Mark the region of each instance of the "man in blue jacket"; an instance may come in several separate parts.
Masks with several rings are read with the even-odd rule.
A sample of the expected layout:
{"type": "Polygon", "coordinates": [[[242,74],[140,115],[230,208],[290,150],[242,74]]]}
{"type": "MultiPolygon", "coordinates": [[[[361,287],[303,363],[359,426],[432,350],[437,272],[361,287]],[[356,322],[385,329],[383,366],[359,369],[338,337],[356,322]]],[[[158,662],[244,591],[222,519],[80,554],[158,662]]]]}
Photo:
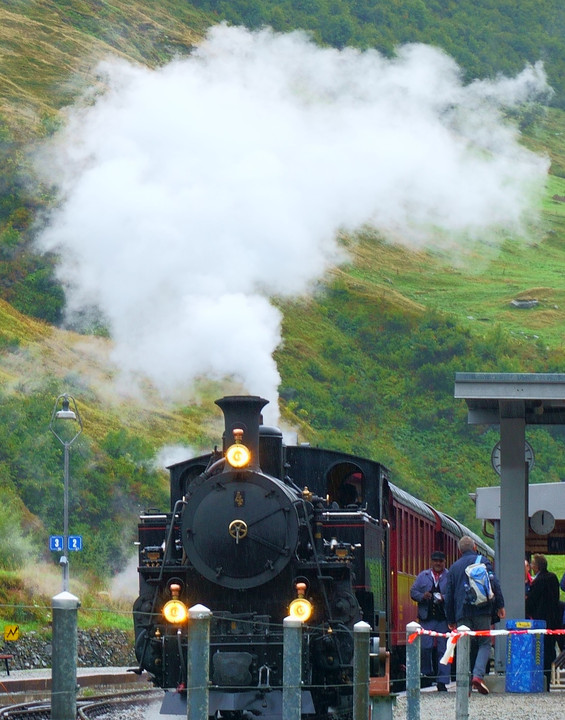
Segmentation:
{"type": "MultiPolygon", "coordinates": [[[[446,634],[448,629],[444,607],[444,597],[448,574],[445,567],[446,557],[442,551],[434,551],[431,555],[431,568],[422,571],[416,578],[411,588],[410,594],[412,599],[418,603],[418,619],[421,626],[425,629],[446,634]]],[[[433,666],[433,649],[436,639],[438,661],[444,655],[447,638],[421,635],[421,670],[425,685],[430,685],[435,674],[433,666]]],[[[450,667],[438,662],[437,685],[437,691],[446,691],[450,680],[450,667]]]]}
{"type": "MultiPolygon", "coordinates": [[[[463,625],[472,630],[479,631],[490,630],[494,614],[500,619],[505,617],[504,601],[499,582],[495,575],[491,564],[486,557],[480,556],[479,560],[475,541],[470,536],[462,536],[459,541],[459,550],[462,556],[449,568],[445,596],[445,608],[448,625],[451,630],[463,625]],[[468,602],[466,567],[476,562],[484,562],[488,571],[494,596],[492,600],[482,605],[473,605],[468,602]]],[[[489,636],[473,638],[477,646],[477,653],[473,668],[471,687],[482,694],[488,694],[489,690],[483,680],[490,654],[491,640],[489,636]]]]}

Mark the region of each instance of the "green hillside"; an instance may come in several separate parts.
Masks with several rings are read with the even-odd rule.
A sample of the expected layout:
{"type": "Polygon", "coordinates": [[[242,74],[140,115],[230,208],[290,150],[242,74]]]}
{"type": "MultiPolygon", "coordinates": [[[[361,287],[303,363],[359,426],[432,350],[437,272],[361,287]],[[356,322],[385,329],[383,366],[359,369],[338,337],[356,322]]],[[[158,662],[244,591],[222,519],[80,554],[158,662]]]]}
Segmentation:
{"type": "MultiPolygon", "coordinates": [[[[153,461],[163,446],[183,444],[189,452],[208,451],[221,437],[220,422],[212,400],[239,387],[200,377],[196,391],[169,403],[147,386],[150,402],[121,390],[110,357],[112,342],[102,321],[87,335],[61,329],[66,297],[55,275],[56,255],[36,255],[32,244],[44,221],[44,214],[57,200],[52,188],[36,179],[29,151],[63,124],[64,108],[100,79],[95,77],[96,62],[110,53],[153,68],[186,54],[203,38],[209,26],[223,20],[256,28],[266,23],[281,31],[304,27],[321,44],[375,48],[391,57],[399,43],[422,42],[442,47],[460,63],[466,80],[519,73],[526,64],[543,60],[554,92],[551,108],[525,107],[519,118],[524,145],[551,158],[551,167],[538,225],[521,235],[507,234],[496,247],[483,243],[471,244],[459,259],[441,250],[410,249],[406,243],[387,241],[369,228],[338,238],[349,254],[349,263],[330,270],[310,297],[275,299],[283,318],[283,342],[274,354],[280,375],[281,417],[300,432],[300,439],[373,457],[391,468],[395,483],[439,506],[478,530],[468,492],[497,481],[489,462],[491,448],[498,439],[497,428],[467,427],[465,406],[452,398],[455,372],[562,372],[564,367],[565,259],[565,11],[561,3],[454,2],[305,0],[220,2],[65,0],[4,0],[0,9],[0,329],[0,485],[8,512],[0,518],[1,568],[18,568],[27,558],[46,559],[47,537],[59,529],[62,501],[61,450],[48,429],[54,399],[64,390],[76,397],[85,421],[84,433],[72,457],[74,531],[92,537],[74,566],[105,578],[122,569],[131,553],[137,512],[147,506],[166,506],[166,475],[153,461]],[[511,303],[524,299],[537,301],[528,310],[511,303]]],[[[565,435],[560,428],[527,432],[538,458],[531,478],[535,483],[565,479],[565,435]]]]}
{"type": "Polygon", "coordinates": [[[466,78],[491,77],[499,73],[514,74],[522,69],[525,62],[535,63],[540,60],[547,64],[550,81],[557,93],[555,101],[561,108],[565,99],[563,41],[565,30],[565,12],[559,0],[551,0],[540,5],[532,0],[480,0],[476,2],[449,0],[396,0],[390,3],[379,0],[356,0],[350,3],[343,0],[240,0],[231,3],[223,0],[197,0],[195,5],[214,12],[217,17],[253,28],[266,24],[280,31],[298,28],[309,29],[320,42],[337,47],[351,46],[365,48],[375,48],[387,55],[393,54],[399,44],[421,42],[443,48],[461,65],[466,78]]]}
{"type": "Polygon", "coordinates": [[[19,132],[26,130],[38,131],[58,109],[72,101],[84,87],[84,83],[92,81],[96,62],[110,53],[119,55],[144,64],[155,65],[170,59],[175,53],[186,53],[202,36],[210,20],[189,4],[172,0],[163,0],[159,3],[88,0],[6,0],[0,9],[0,45],[2,49],[2,63],[0,73],[0,99],[3,117],[19,132]]]}

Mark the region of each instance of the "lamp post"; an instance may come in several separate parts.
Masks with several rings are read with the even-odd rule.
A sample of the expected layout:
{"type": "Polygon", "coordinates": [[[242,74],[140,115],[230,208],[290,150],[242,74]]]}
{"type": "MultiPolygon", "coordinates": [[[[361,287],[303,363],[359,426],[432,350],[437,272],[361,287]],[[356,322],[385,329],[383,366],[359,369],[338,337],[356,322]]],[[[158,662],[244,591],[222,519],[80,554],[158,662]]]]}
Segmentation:
{"type": "Polygon", "coordinates": [[[70,447],[83,431],[82,422],[75,399],[66,393],[61,395],[56,399],[49,426],[50,430],[64,447],[64,498],[63,519],[64,523],[63,540],[63,554],[60,559],[63,572],[63,592],[69,592],[69,577],[68,540],[69,532],[68,528],[69,504],[69,455],[70,447]],[[59,421],[70,420],[75,421],[74,434],[70,434],[70,439],[65,439],[63,435],[58,432],[59,421]]]}
{"type": "Polygon", "coordinates": [[[78,650],[77,614],[80,604],[79,599],[69,592],[69,570],[68,551],[69,535],[68,526],[69,504],[69,451],[72,444],[82,432],[82,423],[75,399],[67,393],[59,396],[55,402],[49,426],[50,430],[64,447],[64,528],[63,551],[60,561],[63,571],[63,591],[52,598],[53,625],[52,646],[51,720],[75,720],[77,715],[76,703],[78,650]],[[70,431],[62,432],[66,419],[75,422],[70,431]]]}

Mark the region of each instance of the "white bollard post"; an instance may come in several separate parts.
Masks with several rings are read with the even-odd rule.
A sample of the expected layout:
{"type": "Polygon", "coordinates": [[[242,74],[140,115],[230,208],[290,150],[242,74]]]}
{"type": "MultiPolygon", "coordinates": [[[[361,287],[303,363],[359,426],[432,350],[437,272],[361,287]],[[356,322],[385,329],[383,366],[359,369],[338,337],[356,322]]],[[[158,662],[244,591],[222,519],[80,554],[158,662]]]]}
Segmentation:
{"type": "Polygon", "coordinates": [[[63,591],[52,598],[53,623],[52,646],[52,677],[51,700],[51,720],[75,720],[77,712],[76,696],[77,692],[77,660],[78,656],[77,641],[77,612],[80,605],[78,598],[69,592],[63,591]]]}
{"type": "Polygon", "coordinates": [[[282,716],[283,720],[301,720],[301,708],[302,692],[301,688],[302,672],[302,621],[292,617],[285,617],[283,621],[283,685],[282,716]]]}
{"type": "Polygon", "coordinates": [[[371,627],[368,623],[361,621],[354,624],[354,674],[353,676],[354,688],[353,720],[367,720],[369,715],[369,678],[370,656],[369,644],[371,627]]]}
{"type": "Polygon", "coordinates": [[[420,720],[420,685],[421,663],[421,635],[418,635],[412,643],[408,642],[409,637],[421,630],[421,626],[415,622],[411,622],[406,627],[406,682],[407,704],[407,720],[420,720]]]}
{"type": "Polygon", "coordinates": [[[209,700],[209,689],[210,623],[212,614],[210,610],[202,605],[195,605],[189,609],[189,635],[187,656],[187,720],[208,720],[209,700]]]}
{"type": "MultiPolygon", "coordinates": [[[[458,640],[457,645],[456,668],[456,720],[468,720],[469,714],[470,667],[470,641],[471,639],[469,635],[462,635],[458,640]]],[[[463,625],[457,628],[457,632],[468,632],[469,628],[463,625]]]]}

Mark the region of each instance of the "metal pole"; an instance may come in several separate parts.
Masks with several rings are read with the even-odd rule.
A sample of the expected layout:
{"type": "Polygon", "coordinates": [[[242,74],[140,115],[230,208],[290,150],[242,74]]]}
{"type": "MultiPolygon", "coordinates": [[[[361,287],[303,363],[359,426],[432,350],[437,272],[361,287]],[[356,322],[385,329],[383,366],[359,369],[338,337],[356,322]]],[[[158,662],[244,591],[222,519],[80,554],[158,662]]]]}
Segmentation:
{"type": "MultiPolygon", "coordinates": [[[[495,672],[502,674],[504,674],[506,670],[506,655],[507,647],[506,642],[507,638],[503,636],[495,637],[494,646],[494,658],[495,672]]],[[[495,559],[500,558],[500,520],[493,520],[494,532],[494,549],[495,559]]],[[[498,574],[498,567],[495,560],[495,573],[500,577],[498,574]]]]}
{"type": "Polygon", "coordinates": [[[369,716],[369,676],[370,654],[369,648],[371,627],[368,623],[361,621],[354,624],[354,662],[353,675],[354,689],[353,720],[367,720],[369,716]]]}
{"type": "Polygon", "coordinates": [[[407,705],[407,720],[420,720],[420,685],[421,663],[421,636],[419,633],[411,644],[408,639],[415,633],[421,630],[421,626],[415,622],[411,622],[406,627],[406,634],[407,638],[406,647],[406,683],[407,705]]]}
{"type": "Polygon", "coordinates": [[[63,553],[59,561],[63,571],[63,592],[69,592],[69,572],[68,546],[69,528],[69,455],[70,447],[82,432],[83,427],[82,422],[75,399],[66,393],[56,399],[49,425],[50,430],[64,447],[64,497],[63,520],[64,525],[63,538],[63,553]],[[73,437],[65,439],[65,433],[58,432],[59,421],[65,421],[70,419],[76,423],[73,437]],[[62,410],[57,409],[62,402],[62,410]],[[69,408],[72,403],[74,409],[69,408]]]}
{"type": "Polygon", "coordinates": [[[80,604],[78,598],[68,592],[63,592],[52,598],[53,623],[52,644],[52,675],[51,698],[51,720],[76,720],[77,712],[76,703],[77,683],[76,679],[77,669],[77,611],[80,604]]]}
{"type": "Polygon", "coordinates": [[[203,605],[198,604],[189,609],[189,632],[187,656],[187,720],[208,720],[209,702],[209,667],[210,647],[209,649],[211,611],[203,605]]]}
{"type": "Polygon", "coordinates": [[[68,442],[64,442],[64,507],[63,550],[63,554],[60,559],[60,563],[62,567],[63,579],[63,592],[69,592],[69,565],[68,546],[69,524],[69,450],[70,446],[68,442]]]}
{"type": "Polygon", "coordinates": [[[301,720],[301,704],[302,694],[301,690],[302,672],[302,621],[293,617],[285,617],[283,621],[283,679],[282,720],[301,720]]]}
{"type": "Polygon", "coordinates": [[[77,612],[80,605],[79,599],[69,592],[68,538],[69,498],[69,451],[72,444],[82,432],[82,421],[75,400],[67,394],[63,394],[56,399],[49,425],[50,430],[64,447],[64,497],[63,520],[64,524],[63,551],[60,561],[63,573],[62,583],[63,591],[52,599],[53,620],[52,653],[51,720],[76,720],[77,666],[78,653],[77,640],[77,612]],[[69,440],[58,432],[57,420],[74,420],[76,424],[73,437],[69,440]],[[74,410],[69,409],[70,402],[74,405],[74,410]],[[58,410],[59,402],[62,401],[62,409],[58,410]]]}
{"type": "Polygon", "coordinates": [[[528,489],[527,465],[525,461],[525,427],[524,410],[518,413],[519,403],[500,401],[501,480],[500,491],[500,554],[496,559],[496,571],[504,592],[506,615],[507,620],[523,619],[525,615],[524,572],[525,545],[528,489]]]}
{"type": "MultiPolygon", "coordinates": [[[[462,635],[457,642],[456,665],[456,720],[468,720],[469,714],[470,667],[470,635],[462,635]]],[[[457,628],[457,632],[468,632],[469,628],[463,625],[457,628]]]]}

